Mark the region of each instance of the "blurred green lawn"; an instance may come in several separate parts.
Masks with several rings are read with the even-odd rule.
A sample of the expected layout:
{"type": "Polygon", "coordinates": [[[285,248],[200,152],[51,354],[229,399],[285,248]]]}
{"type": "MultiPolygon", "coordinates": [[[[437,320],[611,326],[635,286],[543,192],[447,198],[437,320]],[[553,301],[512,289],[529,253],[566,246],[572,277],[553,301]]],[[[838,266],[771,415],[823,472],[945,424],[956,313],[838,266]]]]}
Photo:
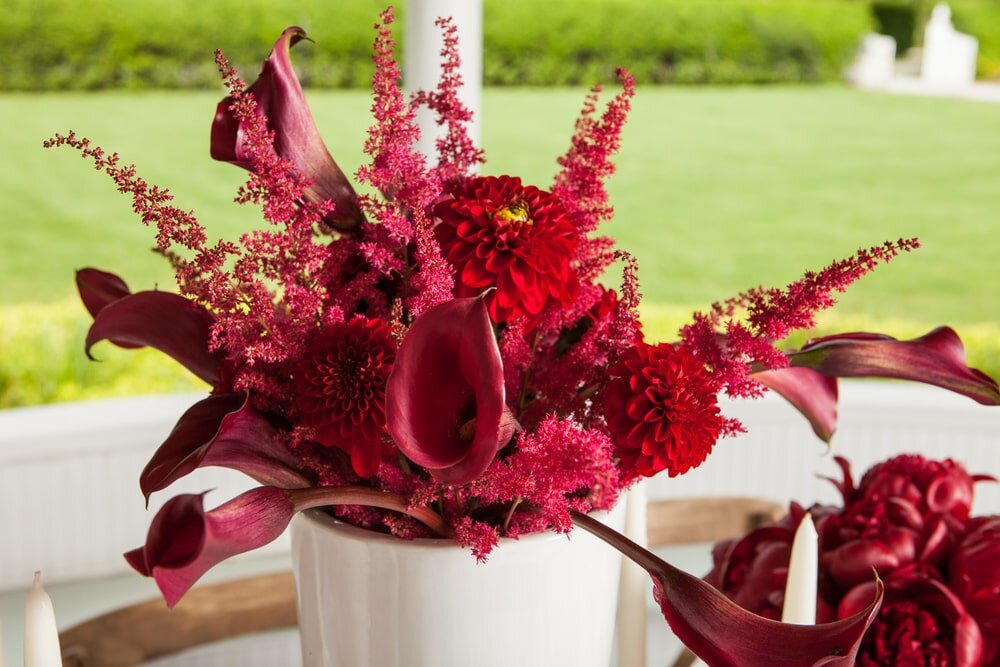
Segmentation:
{"type": "MultiPolygon", "coordinates": [[[[883,328],[904,336],[944,321],[975,332],[990,357],[1000,345],[1000,291],[996,290],[994,262],[1000,248],[1000,107],[974,102],[862,94],[835,87],[640,89],[610,189],[618,214],[606,230],[639,257],[648,315],[664,338],[687,311],[757,284],[781,285],[857,248],[904,236],[919,236],[925,247],[864,279],[844,297],[836,312],[843,324],[883,328]]],[[[153,235],[133,217],[129,201],[104,177],[69,151],[44,151],[40,142],[54,132],[72,129],[137,165],[147,181],[171,188],[180,206],[193,209],[213,234],[231,237],[258,223],[256,212],[230,203],[243,172],[211,161],[207,154],[208,128],[218,97],[212,93],[0,95],[0,150],[6,159],[0,164],[0,279],[5,288],[0,293],[0,405],[76,397],[85,391],[25,389],[50,361],[66,384],[90,382],[89,370],[70,368],[75,362],[50,360],[28,369],[18,346],[44,347],[34,332],[56,320],[64,322],[52,350],[73,346],[67,338],[81,337],[82,310],[73,305],[73,269],[91,265],[120,273],[134,289],[173,287],[172,278],[161,259],[148,252],[153,235]]],[[[557,156],[565,150],[584,91],[565,89],[489,89],[484,96],[484,143],[488,156],[487,173],[513,173],[542,186],[551,182],[557,156]]],[[[322,91],[309,94],[321,131],[345,171],[353,172],[363,159],[360,148],[369,119],[367,91],[322,91]]],[[[140,378],[115,389],[115,361],[96,377],[99,393],[159,388],[140,378]]]]}

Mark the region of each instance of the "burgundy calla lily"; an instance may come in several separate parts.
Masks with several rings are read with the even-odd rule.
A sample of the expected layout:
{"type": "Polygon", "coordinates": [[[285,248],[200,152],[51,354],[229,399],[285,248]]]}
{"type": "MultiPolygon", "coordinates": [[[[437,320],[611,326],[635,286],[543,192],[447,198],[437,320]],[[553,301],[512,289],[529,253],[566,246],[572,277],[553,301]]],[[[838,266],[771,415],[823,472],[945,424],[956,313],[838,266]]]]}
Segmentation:
{"type": "Polygon", "coordinates": [[[415,321],[401,344],[386,388],[386,417],[388,429],[398,447],[409,459],[429,470],[435,479],[448,484],[464,484],[480,476],[513,434],[514,424],[505,405],[504,375],[500,353],[483,297],[455,299],[431,308],[415,321]]]}
{"type": "Polygon", "coordinates": [[[175,481],[202,466],[221,466],[241,471],[260,483],[283,488],[307,487],[311,482],[296,467],[296,458],[287,444],[278,437],[277,430],[251,407],[247,394],[225,394],[209,397],[198,402],[184,413],[170,434],[157,450],[140,476],[140,487],[147,501],[152,493],[164,489],[175,481]]]}
{"type": "Polygon", "coordinates": [[[215,318],[207,309],[179,295],[157,291],[145,291],[126,296],[106,305],[98,312],[86,338],[85,349],[88,356],[93,345],[102,340],[133,346],[150,346],[172,357],[205,382],[212,384],[217,380],[222,356],[209,350],[210,329],[215,318]]]}
{"type": "Polygon", "coordinates": [[[203,506],[203,494],[182,494],[171,499],[161,508],[151,523],[145,545],[123,554],[128,563],[143,576],[153,577],[169,607],[173,607],[204,573],[227,558],[264,546],[280,536],[296,512],[316,507],[341,504],[377,507],[405,513],[420,521],[442,536],[451,535],[450,526],[438,515],[424,507],[413,507],[405,497],[365,487],[314,487],[291,490],[262,486],[248,491],[207,513],[203,506]]]}
{"type": "MultiPolygon", "coordinates": [[[[305,31],[297,27],[290,27],[283,31],[263,65],[258,78],[248,89],[266,118],[269,129],[274,132],[274,149],[278,155],[291,161],[311,183],[304,194],[312,202],[332,201],[336,207],[324,218],[330,225],[342,230],[355,228],[362,220],[355,190],[329,153],[319,133],[290,60],[290,48],[307,37],[305,31]]],[[[233,99],[226,97],[218,105],[212,126],[210,151],[212,158],[252,170],[245,142],[248,138],[230,108],[233,99]]]]}
{"type": "MultiPolygon", "coordinates": [[[[96,318],[99,313],[108,305],[131,294],[127,284],[118,276],[112,273],[92,268],[86,268],[78,271],[76,277],[77,288],[83,303],[92,317],[96,318]]],[[[133,349],[142,346],[112,339],[112,343],[122,348],[133,349]]]]}
{"type": "Polygon", "coordinates": [[[76,283],[81,299],[91,316],[96,318],[98,314],[105,306],[131,294],[127,284],[118,276],[112,273],[92,268],[85,268],[76,272],[76,283]]]}
{"type": "Polygon", "coordinates": [[[799,351],[788,355],[792,366],[811,368],[825,375],[837,377],[884,377],[917,381],[941,387],[969,397],[984,405],[1000,405],[1000,390],[996,381],[980,371],[967,367],[964,347],[958,335],[950,327],[939,327],[919,338],[902,341],[885,335],[866,333],[853,333],[830,336],[811,340],[799,351]]]}
{"type": "Polygon", "coordinates": [[[753,379],[773,390],[784,398],[809,420],[815,434],[825,442],[829,442],[833,435],[836,426],[837,414],[838,387],[836,378],[827,376],[805,367],[787,367],[785,368],[763,371],[752,374],[753,379]]]}
{"type": "Polygon", "coordinates": [[[271,487],[261,487],[248,491],[214,510],[205,513],[202,494],[184,494],[171,499],[159,511],[151,524],[145,546],[126,553],[124,558],[141,574],[154,578],[168,606],[173,607],[198,579],[213,566],[230,557],[266,545],[281,535],[294,513],[292,502],[285,491],[271,487]]]}
{"type": "Polygon", "coordinates": [[[785,624],[756,615],[744,609],[707,583],[676,568],[587,515],[574,511],[574,523],[607,542],[648,572],[653,580],[654,596],[672,630],[685,645],[706,662],[717,667],[801,667],[805,665],[852,667],[863,636],[878,611],[882,596],[882,583],[877,581],[867,606],[848,618],[830,623],[815,625],[799,625],[785,624]]]}

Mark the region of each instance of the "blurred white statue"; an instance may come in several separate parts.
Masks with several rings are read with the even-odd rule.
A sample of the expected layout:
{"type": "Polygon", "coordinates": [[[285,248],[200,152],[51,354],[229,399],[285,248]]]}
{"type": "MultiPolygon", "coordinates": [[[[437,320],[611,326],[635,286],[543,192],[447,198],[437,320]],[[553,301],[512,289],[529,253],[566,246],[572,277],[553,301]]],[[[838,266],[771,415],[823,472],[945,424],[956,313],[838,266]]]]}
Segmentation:
{"type": "Polygon", "coordinates": [[[925,30],[921,71],[921,79],[928,83],[945,86],[959,86],[973,83],[975,77],[978,42],[974,37],[956,31],[951,20],[951,9],[944,3],[939,3],[934,8],[925,30]]]}
{"type": "Polygon", "coordinates": [[[896,48],[896,41],[892,36],[870,33],[863,37],[858,49],[855,59],[847,73],[847,80],[854,85],[864,88],[879,88],[889,83],[894,75],[896,48]]]}

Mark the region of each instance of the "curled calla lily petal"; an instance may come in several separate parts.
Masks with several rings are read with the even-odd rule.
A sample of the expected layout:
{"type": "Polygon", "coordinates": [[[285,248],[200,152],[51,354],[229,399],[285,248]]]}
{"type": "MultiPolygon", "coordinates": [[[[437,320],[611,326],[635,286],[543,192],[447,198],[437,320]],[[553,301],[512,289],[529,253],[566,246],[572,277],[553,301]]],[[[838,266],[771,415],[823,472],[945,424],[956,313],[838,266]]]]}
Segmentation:
{"type": "Polygon", "coordinates": [[[248,395],[240,393],[211,396],[195,404],[184,413],[170,434],[157,450],[140,476],[140,487],[147,501],[152,493],[164,489],[178,479],[202,466],[219,466],[241,471],[260,483],[281,488],[296,488],[310,485],[310,480],[296,468],[297,461],[290,448],[278,436],[277,430],[250,405],[248,395]]]}
{"type": "Polygon", "coordinates": [[[480,476],[512,435],[515,427],[513,420],[505,417],[505,395],[502,360],[484,300],[480,297],[455,299],[431,308],[414,322],[400,346],[386,389],[386,417],[388,429],[399,449],[411,460],[427,469],[434,478],[446,484],[464,484],[480,476]]]}
{"type": "MultiPolygon", "coordinates": [[[[76,282],[81,299],[91,316],[95,318],[104,307],[131,294],[127,285],[118,275],[92,268],[87,268],[77,271],[76,282]]],[[[137,348],[142,346],[112,339],[111,343],[124,348],[137,348]]]]}
{"type": "Polygon", "coordinates": [[[102,340],[110,340],[117,344],[124,343],[131,346],[148,346],[159,350],[175,359],[201,379],[212,385],[217,379],[221,362],[221,354],[209,351],[209,336],[214,317],[208,310],[179,295],[157,291],[145,291],[126,296],[108,304],[99,311],[86,337],[85,348],[88,358],[93,345],[102,340]]]}
{"type": "Polygon", "coordinates": [[[862,638],[878,611],[883,589],[881,581],[876,582],[875,592],[867,606],[848,618],[831,623],[812,625],[784,624],[758,616],[742,608],[707,583],[674,567],[598,521],[579,512],[573,512],[574,523],[607,542],[648,572],[653,580],[654,596],[672,630],[685,645],[706,662],[716,667],[800,667],[808,665],[851,667],[862,638]]]}
{"type": "Polygon", "coordinates": [[[112,273],[92,268],[77,270],[76,277],[77,286],[81,299],[91,316],[96,318],[98,314],[103,308],[111,303],[131,294],[127,284],[118,276],[112,273]]]}
{"type": "Polygon", "coordinates": [[[792,366],[811,368],[825,375],[837,377],[883,377],[917,381],[941,387],[969,397],[984,405],[1000,405],[1000,390],[996,381],[980,371],[967,367],[964,347],[959,337],[950,327],[939,327],[919,338],[901,341],[888,336],[866,333],[854,333],[830,336],[811,340],[800,350],[789,355],[792,366]]]}
{"type": "Polygon", "coordinates": [[[260,487],[246,492],[210,512],[203,510],[203,494],[184,494],[171,499],[159,511],[151,524],[145,546],[126,553],[125,558],[141,575],[153,577],[169,607],[173,607],[204,573],[218,563],[228,558],[264,546],[282,534],[294,513],[292,501],[283,490],[271,487],[260,487]]]}
{"type": "Polygon", "coordinates": [[[837,417],[838,386],[836,378],[826,376],[806,367],[787,367],[759,372],[752,374],[753,379],[773,390],[784,398],[809,420],[815,434],[825,442],[829,442],[835,430],[837,417]]]}
{"type": "MultiPolygon", "coordinates": [[[[354,228],[363,220],[355,192],[347,178],[329,153],[320,135],[290,60],[290,48],[306,37],[305,30],[291,26],[283,31],[263,65],[257,80],[248,88],[267,120],[268,128],[274,132],[274,148],[277,154],[293,162],[300,172],[312,182],[304,195],[312,202],[333,201],[336,207],[324,218],[329,224],[343,230],[354,228]]],[[[231,110],[232,99],[228,96],[218,104],[211,130],[211,155],[214,159],[231,163],[246,169],[252,169],[245,144],[246,138],[243,129],[231,110]]]]}
{"type": "Polygon", "coordinates": [[[296,512],[316,507],[335,505],[363,505],[398,511],[421,521],[441,536],[449,536],[452,530],[444,519],[426,507],[414,507],[402,496],[364,487],[314,487],[290,490],[264,486],[253,489],[208,512],[203,508],[203,494],[183,494],[169,500],[154,517],[144,546],[125,553],[124,558],[141,575],[154,578],[169,607],[173,607],[204,573],[225,559],[266,545],[281,535],[296,512]]]}

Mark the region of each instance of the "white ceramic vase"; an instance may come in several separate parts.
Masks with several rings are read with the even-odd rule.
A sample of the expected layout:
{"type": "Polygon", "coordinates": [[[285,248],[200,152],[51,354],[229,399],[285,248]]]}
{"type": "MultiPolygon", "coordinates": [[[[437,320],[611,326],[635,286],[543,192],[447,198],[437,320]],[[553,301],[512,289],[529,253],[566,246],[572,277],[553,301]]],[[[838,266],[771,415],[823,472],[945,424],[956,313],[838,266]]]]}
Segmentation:
{"type": "MultiPolygon", "coordinates": [[[[406,541],[344,524],[315,509],[297,515],[292,524],[292,550],[297,592],[304,667],[548,667],[567,664],[576,667],[608,667],[611,658],[621,557],[618,552],[583,530],[575,530],[570,537],[552,533],[533,535],[517,540],[503,539],[485,563],[477,563],[469,551],[448,540],[424,539],[406,541]]],[[[620,531],[624,520],[624,501],[602,520],[620,531]]]]}

